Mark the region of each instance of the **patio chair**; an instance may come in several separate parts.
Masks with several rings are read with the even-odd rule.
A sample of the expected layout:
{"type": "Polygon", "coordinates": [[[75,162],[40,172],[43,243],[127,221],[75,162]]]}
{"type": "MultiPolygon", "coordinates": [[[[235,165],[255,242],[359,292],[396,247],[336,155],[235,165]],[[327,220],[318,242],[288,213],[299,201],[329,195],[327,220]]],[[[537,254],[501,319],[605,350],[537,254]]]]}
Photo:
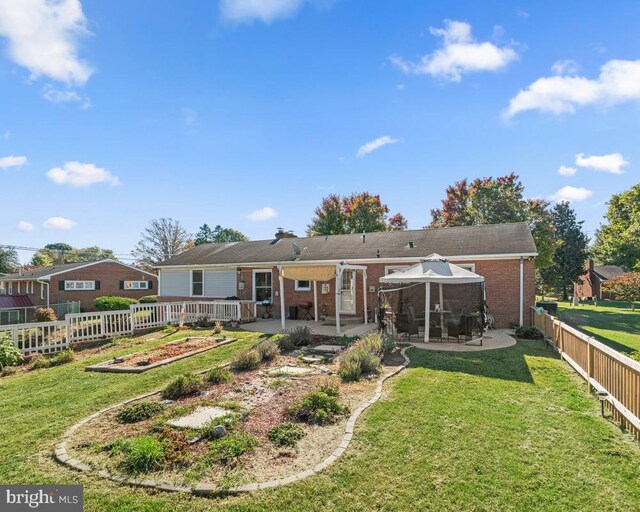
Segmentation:
{"type": "Polygon", "coordinates": [[[399,313],[395,315],[395,322],[396,330],[399,334],[402,333],[407,333],[409,338],[414,334],[419,335],[419,324],[418,320],[414,319],[410,313],[399,313]]]}

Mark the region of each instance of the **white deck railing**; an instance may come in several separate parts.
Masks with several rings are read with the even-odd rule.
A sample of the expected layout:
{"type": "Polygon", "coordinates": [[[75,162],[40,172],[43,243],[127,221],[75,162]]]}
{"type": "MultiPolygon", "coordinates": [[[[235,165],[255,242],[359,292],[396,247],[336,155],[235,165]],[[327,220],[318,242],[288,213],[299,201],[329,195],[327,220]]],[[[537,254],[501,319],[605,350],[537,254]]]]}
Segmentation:
{"type": "Polygon", "coordinates": [[[132,304],[128,310],[67,314],[64,321],[21,324],[0,326],[0,339],[8,336],[12,343],[26,355],[38,352],[54,352],[71,346],[75,343],[99,340],[116,336],[130,335],[138,330],[180,323],[183,310],[185,323],[192,323],[202,319],[208,321],[249,321],[255,319],[255,301],[194,301],[184,302],[141,304],[132,304]]]}

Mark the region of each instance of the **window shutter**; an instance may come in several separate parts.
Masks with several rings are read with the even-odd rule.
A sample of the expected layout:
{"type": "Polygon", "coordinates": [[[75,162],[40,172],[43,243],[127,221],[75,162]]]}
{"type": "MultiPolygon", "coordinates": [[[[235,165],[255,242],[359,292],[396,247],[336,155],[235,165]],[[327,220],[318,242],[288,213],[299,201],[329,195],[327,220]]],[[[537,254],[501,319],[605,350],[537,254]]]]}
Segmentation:
{"type": "Polygon", "coordinates": [[[60,280],[59,283],[59,289],[60,291],[64,291],[65,289],[65,282],[64,280],[60,280]]]}
{"type": "Polygon", "coordinates": [[[119,289],[123,290],[124,288],[124,282],[125,284],[124,280],[120,281],[119,282],[119,289]]]}
{"type": "Polygon", "coordinates": [[[153,289],[153,281],[148,281],[148,288],[149,290],[153,289]]]}
{"type": "Polygon", "coordinates": [[[97,280],[95,282],[95,290],[100,290],[100,282],[101,281],[97,280]]]}

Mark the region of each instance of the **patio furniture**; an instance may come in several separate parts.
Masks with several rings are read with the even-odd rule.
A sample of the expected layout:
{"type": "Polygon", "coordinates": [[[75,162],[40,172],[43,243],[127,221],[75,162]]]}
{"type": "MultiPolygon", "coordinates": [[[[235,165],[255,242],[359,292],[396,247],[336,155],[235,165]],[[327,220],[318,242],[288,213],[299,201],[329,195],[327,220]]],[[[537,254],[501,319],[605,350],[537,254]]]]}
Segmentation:
{"type": "Polygon", "coordinates": [[[313,303],[308,301],[303,301],[298,304],[298,308],[299,306],[301,313],[300,311],[299,319],[302,320],[312,320],[311,310],[313,306],[313,303]]]}
{"type": "Polygon", "coordinates": [[[414,334],[419,335],[419,322],[416,318],[415,320],[410,313],[399,313],[395,315],[395,322],[396,330],[398,334],[403,333],[407,333],[409,338],[414,334]]]}

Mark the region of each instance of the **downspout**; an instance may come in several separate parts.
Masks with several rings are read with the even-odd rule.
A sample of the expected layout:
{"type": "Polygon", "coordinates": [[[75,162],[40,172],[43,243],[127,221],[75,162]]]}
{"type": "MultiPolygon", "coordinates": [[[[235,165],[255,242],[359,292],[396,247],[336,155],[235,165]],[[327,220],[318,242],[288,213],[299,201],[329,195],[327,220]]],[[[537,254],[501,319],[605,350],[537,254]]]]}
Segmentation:
{"type": "Polygon", "coordinates": [[[519,325],[522,326],[524,322],[524,258],[520,257],[520,271],[519,276],[520,280],[519,299],[519,325]]]}
{"type": "Polygon", "coordinates": [[[49,282],[45,282],[38,279],[35,281],[41,284],[41,286],[46,285],[47,289],[46,300],[47,298],[47,307],[50,307],[50,284],[49,282]]]}

